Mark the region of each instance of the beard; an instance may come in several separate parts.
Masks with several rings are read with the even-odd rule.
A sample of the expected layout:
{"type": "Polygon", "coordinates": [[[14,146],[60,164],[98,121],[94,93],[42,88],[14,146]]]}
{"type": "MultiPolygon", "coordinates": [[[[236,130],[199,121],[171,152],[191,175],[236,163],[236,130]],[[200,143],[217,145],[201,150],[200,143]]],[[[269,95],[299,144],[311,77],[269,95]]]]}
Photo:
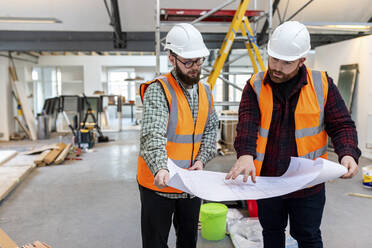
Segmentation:
{"type": "Polygon", "coordinates": [[[286,74],[280,71],[270,69],[270,66],[268,69],[268,73],[270,77],[271,80],[275,83],[281,83],[286,82],[293,78],[298,73],[299,69],[300,68],[298,68],[292,72],[288,74],[286,74]]]}
{"type": "Polygon", "coordinates": [[[183,83],[190,86],[194,86],[193,85],[198,83],[200,79],[201,70],[194,70],[194,69],[189,71],[190,74],[195,74],[196,72],[196,76],[190,76],[186,74],[183,73],[180,68],[176,65],[175,70],[177,76],[182,82],[183,83]]]}
{"type": "Polygon", "coordinates": [[[268,69],[268,73],[270,77],[271,80],[275,83],[282,83],[288,81],[294,77],[295,76],[296,76],[299,70],[300,66],[297,66],[292,72],[288,73],[284,73],[281,71],[275,70],[270,68],[270,64],[269,62],[268,69]]]}

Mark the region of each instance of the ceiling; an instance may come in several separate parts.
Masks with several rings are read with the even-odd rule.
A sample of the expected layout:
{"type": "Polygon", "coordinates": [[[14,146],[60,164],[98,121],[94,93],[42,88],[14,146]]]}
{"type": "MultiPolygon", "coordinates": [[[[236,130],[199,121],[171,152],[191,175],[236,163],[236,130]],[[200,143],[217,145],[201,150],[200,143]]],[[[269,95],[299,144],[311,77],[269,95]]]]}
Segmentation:
{"type": "MultiPolygon", "coordinates": [[[[153,52],[155,45],[154,40],[155,18],[155,1],[143,0],[130,1],[126,0],[107,0],[108,5],[117,1],[118,11],[115,23],[120,23],[122,33],[119,35],[124,41],[125,46],[115,45],[113,39],[119,37],[113,32],[114,28],[110,24],[110,19],[105,6],[104,0],[66,0],[62,1],[34,0],[3,0],[0,9],[0,17],[50,17],[57,18],[62,23],[48,24],[0,23],[0,50],[5,51],[9,50],[18,51],[94,51],[98,52],[111,51],[140,51],[153,52]]],[[[281,22],[293,16],[292,20],[297,20],[305,23],[324,22],[330,23],[343,22],[355,22],[362,23],[371,22],[372,12],[372,5],[369,0],[358,0],[357,2],[346,0],[272,0],[276,10],[273,16],[273,29],[281,22]],[[295,15],[297,11],[307,4],[308,5],[295,15]]],[[[356,37],[367,33],[333,31],[329,30],[309,29],[311,33],[312,45],[314,47],[356,37]]],[[[224,2],[220,0],[187,1],[181,0],[160,0],[160,8],[197,9],[212,9],[224,2]]],[[[220,23],[216,25],[197,25],[198,29],[202,31],[209,48],[219,48],[228,28],[228,23],[220,23]]],[[[267,39],[266,16],[257,21],[258,44],[264,45],[267,39]]],[[[267,14],[269,10],[269,0],[256,0],[258,6],[254,7],[255,0],[251,0],[250,4],[248,9],[264,10],[267,14]]],[[[240,1],[238,0],[223,9],[236,9],[240,1]]],[[[171,25],[161,25],[162,36],[170,29],[171,25]]],[[[243,44],[234,44],[235,48],[243,47],[243,44]]],[[[110,5],[110,11],[113,12],[110,5]]]]}

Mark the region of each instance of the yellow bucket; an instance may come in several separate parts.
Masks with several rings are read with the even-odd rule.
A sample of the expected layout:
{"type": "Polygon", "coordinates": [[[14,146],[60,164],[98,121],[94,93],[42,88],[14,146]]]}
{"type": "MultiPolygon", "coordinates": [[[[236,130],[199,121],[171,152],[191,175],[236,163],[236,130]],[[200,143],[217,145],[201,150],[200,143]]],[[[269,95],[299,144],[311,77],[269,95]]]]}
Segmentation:
{"type": "Polygon", "coordinates": [[[200,218],[202,226],[201,235],[204,239],[214,241],[221,240],[225,238],[226,230],[226,217],[228,209],[226,205],[219,203],[206,203],[201,206],[200,214],[201,212],[200,218]]]}
{"type": "Polygon", "coordinates": [[[367,188],[372,188],[372,166],[367,166],[362,168],[363,176],[363,186],[367,188]]]}

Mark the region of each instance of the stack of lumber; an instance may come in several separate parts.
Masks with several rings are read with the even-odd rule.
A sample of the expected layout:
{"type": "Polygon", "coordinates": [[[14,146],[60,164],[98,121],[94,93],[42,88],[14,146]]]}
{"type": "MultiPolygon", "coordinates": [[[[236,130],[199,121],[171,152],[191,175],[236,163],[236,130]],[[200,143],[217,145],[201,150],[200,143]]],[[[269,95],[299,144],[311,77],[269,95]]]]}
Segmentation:
{"type": "Polygon", "coordinates": [[[43,166],[55,164],[60,164],[64,162],[71,149],[72,145],[73,144],[66,145],[66,144],[62,142],[63,143],[48,145],[44,146],[33,149],[30,151],[22,153],[26,155],[39,154],[35,159],[33,163],[37,166],[43,166]]]}
{"type": "Polygon", "coordinates": [[[72,144],[66,145],[65,143],[61,143],[59,144],[55,144],[47,146],[46,146],[32,150],[24,154],[31,154],[40,153],[35,159],[34,161],[35,165],[40,166],[44,166],[54,164],[58,165],[59,164],[63,163],[69,153],[72,146],[72,144]]]}
{"type": "MultiPolygon", "coordinates": [[[[3,248],[19,248],[17,244],[0,228],[0,247],[3,248]]],[[[31,244],[27,244],[22,246],[21,248],[52,248],[52,247],[45,243],[38,241],[36,241],[31,244]]]]}

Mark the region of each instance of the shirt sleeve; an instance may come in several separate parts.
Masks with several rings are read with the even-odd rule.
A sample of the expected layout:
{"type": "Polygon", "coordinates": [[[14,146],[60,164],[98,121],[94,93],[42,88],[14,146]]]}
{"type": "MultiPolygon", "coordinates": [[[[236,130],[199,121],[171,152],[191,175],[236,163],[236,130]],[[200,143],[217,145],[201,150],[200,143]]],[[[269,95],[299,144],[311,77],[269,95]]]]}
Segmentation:
{"type": "Polygon", "coordinates": [[[202,136],[201,144],[199,152],[195,160],[199,160],[203,163],[204,167],[208,161],[209,162],[211,159],[215,157],[217,152],[216,149],[217,135],[218,121],[218,117],[215,109],[213,106],[212,111],[212,112],[206,125],[204,132],[202,136]]]}
{"type": "Polygon", "coordinates": [[[259,105],[258,104],[256,94],[253,89],[248,80],[246,85],[243,91],[241,100],[239,108],[239,118],[237,126],[237,135],[235,139],[234,146],[237,153],[237,158],[243,155],[251,155],[256,159],[256,149],[257,135],[260,117],[259,105]]]}
{"type": "Polygon", "coordinates": [[[353,157],[357,163],[360,156],[361,152],[358,147],[358,139],[355,124],[351,117],[342,97],[339,92],[338,89],[331,78],[327,76],[329,85],[328,89],[328,93],[327,100],[325,107],[325,129],[331,140],[333,144],[335,152],[338,156],[340,162],[343,156],[348,155],[353,157]]]}
{"type": "Polygon", "coordinates": [[[169,112],[166,97],[160,83],[153,83],[148,86],[144,95],[143,104],[143,111],[142,126],[140,134],[140,154],[143,158],[154,176],[161,169],[167,169],[167,153],[165,148],[167,143],[166,134],[169,112]]]}

